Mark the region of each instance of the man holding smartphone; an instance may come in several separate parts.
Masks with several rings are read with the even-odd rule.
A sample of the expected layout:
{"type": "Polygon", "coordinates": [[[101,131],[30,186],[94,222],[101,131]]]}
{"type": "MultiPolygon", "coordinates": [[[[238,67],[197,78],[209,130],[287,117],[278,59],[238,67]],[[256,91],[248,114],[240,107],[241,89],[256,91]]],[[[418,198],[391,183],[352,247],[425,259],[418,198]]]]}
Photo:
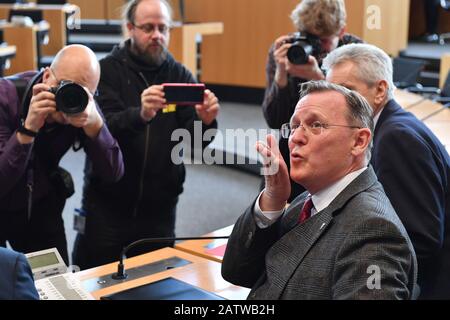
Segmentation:
{"type": "MultiPolygon", "coordinates": [[[[106,184],[90,177],[90,164],[86,163],[86,174],[83,198],[83,209],[86,215],[86,222],[84,234],[79,233],[75,245],[73,256],[74,263],[83,269],[111,262],[117,260],[123,247],[138,239],[149,237],[174,237],[176,204],[183,189],[185,174],[184,165],[173,164],[171,153],[178,141],[171,141],[172,132],[177,129],[188,129],[193,138],[195,121],[201,122],[202,132],[217,127],[216,117],[220,109],[217,97],[210,90],[205,90],[203,102],[192,107],[187,106],[171,105],[165,98],[164,83],[196,83],[194,77],[186,68],[176,61],[168,51],[171,22],[171,8],[165,0],[135,0],[129,2],[124,11],[124,17],[129,39],[113,49],[111,53],[100,62],[102,71],[99,89],[98,102],[106,118],[107,123],[114,137],[118,140],[124,154],[125,174],[118,184],[106,184]]],[[[138,248],[129,252],[131,256],[170,245],[170,243],[159,243],[138,248]]],[[[204,148],[209,143],[203,143],[204,148]]]]}

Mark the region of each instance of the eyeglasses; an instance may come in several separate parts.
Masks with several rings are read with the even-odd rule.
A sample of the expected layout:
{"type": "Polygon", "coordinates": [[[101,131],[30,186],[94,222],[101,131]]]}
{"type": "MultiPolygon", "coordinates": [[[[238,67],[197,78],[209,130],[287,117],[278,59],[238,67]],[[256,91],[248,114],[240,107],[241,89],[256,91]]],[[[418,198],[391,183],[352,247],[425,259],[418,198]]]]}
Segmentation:
{"type": "Polygon", "coordinates": [[[140,30],[146,34],[152,34],[157,28],[160,34],[166,35],[169,32],[170,28],[168,25],[163,24],[155,25],[151,24],[137,25],[133,23],[132,25],[136,28],[140,30]]]}
{"type": "Polygon", "coordinates": [[[282,125],[280,130],[282,138],[288,139],[294,132],[297,128],[302,127],[308,135],[310,133],[314,135],[318,135],[322,134],[323,130],[328,129],[331,127],[342,127],[356,129],[361,129],[361,127],[357,126],[340,125],[332,124],[326,124],[319,121],[315,121],[311,123],[304,123],[296,124],[292,125],[288,123],[282,125]]]}

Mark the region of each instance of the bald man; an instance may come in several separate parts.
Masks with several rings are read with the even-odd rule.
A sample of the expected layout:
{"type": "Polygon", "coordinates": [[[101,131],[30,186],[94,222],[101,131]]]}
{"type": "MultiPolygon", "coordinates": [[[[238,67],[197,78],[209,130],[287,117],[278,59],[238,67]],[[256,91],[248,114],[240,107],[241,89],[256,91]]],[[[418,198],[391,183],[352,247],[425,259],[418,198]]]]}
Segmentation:
{"type": "Polygon", "coordinates": [[[68,264],[67,246],[62,213],[66,199],[71,193],[71,179],[70,174],[58,166],[61,159],[71,146],[83,146],[93,169],[93,175],[100,181],[114,182],[120,179],[124,171],[121,151],[117,142],[111,135],[93,98],[100,78],[100,68],[95,55],[89,48],[79,45],[72,45],[64,48],[58,53],[50,67],[46,68],[40,72],[26,72],[0,80],[0,246],[5,246],[7,240],[15,250],[25,253],[56,247],[68,264]],[[75,114],[64,114],[55,100],[55,95],[50,89],[58,87],[63,81],[75,82],[84,89],[88,98],[88,103],[84,110],[75,114]],[[26,90],[21,94],[19,83],[27,82],[26,90]]]}

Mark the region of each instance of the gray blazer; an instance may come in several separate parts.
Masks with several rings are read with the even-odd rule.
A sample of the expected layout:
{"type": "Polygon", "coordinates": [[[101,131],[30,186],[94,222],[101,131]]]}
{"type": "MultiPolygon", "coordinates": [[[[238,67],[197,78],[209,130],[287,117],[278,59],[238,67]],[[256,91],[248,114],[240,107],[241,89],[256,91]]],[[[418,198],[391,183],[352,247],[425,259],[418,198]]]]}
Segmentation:
{"type": "Polygon", "coordinates": [[[296,198],[282,217],[273,225],[266,229],[259,229],[254,221],[253,205],[238,219],[228,243],[222,266],[222,276],[228,281],[238,285],[252,288],[248,299],[409,299],[417,297],[418,289],[416,284],[417,268],[415,253],[408,235],[385,194],[371,166],[340,193],[327,208],[319,212],[301,225],[296,223],[306,197],[305,193],[296,198]]]}

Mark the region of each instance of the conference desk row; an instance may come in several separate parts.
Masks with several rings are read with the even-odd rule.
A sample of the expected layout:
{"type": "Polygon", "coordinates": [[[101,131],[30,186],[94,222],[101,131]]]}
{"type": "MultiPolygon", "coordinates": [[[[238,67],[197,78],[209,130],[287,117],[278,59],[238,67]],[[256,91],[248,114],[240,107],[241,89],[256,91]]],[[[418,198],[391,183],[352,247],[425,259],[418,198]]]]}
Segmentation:
{"type": "Polygon", "coordinates": [[[233,285],[223,279],[221,275],[221,263],[172,248],[167,247],[159,250],[125,260],[124,265],[129,277],[124,280],[115,280],[110,277],[117,271],[117,262],[75,273],[75,275],[82,285],[95,299],[99,299],[103,297],[151,283],[170,277],[184,282],[195,287],[202,289],[226,299],[231,300],[245,300],[250,290],[246,288],[233,285]]]}
{"type": "Polygon", "coordinates": [[[450,153],[450,109],[439,103],[425,98],[419,95],[400,90],[396,90],[394,94],[397,101],[400,105],[408,111],[414,114],[418,119],[422,120],[439,139],[450,153]]]}

